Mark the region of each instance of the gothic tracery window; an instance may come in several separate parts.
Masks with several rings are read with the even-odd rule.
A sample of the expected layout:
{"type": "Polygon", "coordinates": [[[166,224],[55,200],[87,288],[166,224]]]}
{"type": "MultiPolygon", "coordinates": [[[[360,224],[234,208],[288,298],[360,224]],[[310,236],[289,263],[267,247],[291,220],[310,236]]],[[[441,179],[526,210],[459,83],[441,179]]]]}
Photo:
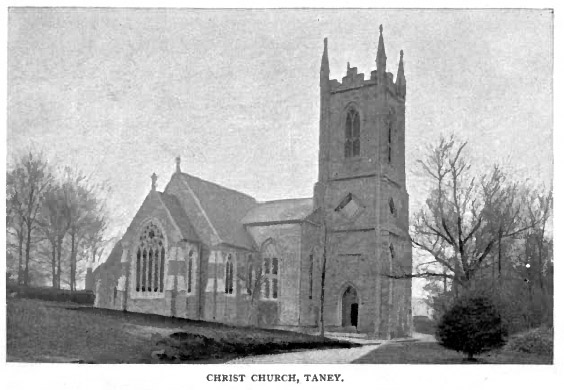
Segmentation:
{"type": "Polygon", "coordinates": [[[345,125],[345,158],[349,158],[353,157],[360,156],[360,118],[358,113],[355,109],[351,109],[347,113],[345,125]]]}
{"type": "Polygon", "coordinates": [[[163,234],[158,226],[151,221],[144,228],[139,239],[139,244],[136,255],[135,291],[143,293],[162,293],[164,290],[164,277],[165,255],[164,238],[163,234]]]}

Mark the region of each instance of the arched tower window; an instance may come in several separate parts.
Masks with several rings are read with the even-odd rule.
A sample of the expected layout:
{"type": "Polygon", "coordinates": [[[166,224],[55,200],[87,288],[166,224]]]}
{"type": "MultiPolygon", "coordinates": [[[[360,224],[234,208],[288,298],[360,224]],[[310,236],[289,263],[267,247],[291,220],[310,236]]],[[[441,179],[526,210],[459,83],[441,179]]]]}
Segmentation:
{"type": "Polygon", "coordinates": [[[394,217],[396,214],[396,209],[395,204],[392,197],[391,199],[390,197],[389,202],[389,206],[390,212],[394,217]]]}
{"type": "Polygon", "coordinates": [[[390,257],[393,262],[395,259],[395,250],[393,244],[390,244],[389,248],[390,252],[390,257]]]}
{"type": "Polygon", "coordinates": [[[225,293],[231,296],[234,292],[233,285],[234,278],[234,274],[233,270],[234,270],[232,255],[230,254],[229,253],[228,258],[226,263],[225,272],[225,293]]]}
{"type": "Polygon", "coordinates": [[[136,255],[135,290],[142,293],[152,293],[157,292],[162,293],[164,290],[164,278],[165,254],[164,237],[162,232],[158,226],[151,221],[144,228],[139,239],[139,243],[136,255]]]}
{"type": "Polygon", "coordinates": [[[360,117],[358,113],[355,109],[350,109],[347,113],[345,125],[345,158],[349,158],[353,157],[360,156],[360,117]]]}

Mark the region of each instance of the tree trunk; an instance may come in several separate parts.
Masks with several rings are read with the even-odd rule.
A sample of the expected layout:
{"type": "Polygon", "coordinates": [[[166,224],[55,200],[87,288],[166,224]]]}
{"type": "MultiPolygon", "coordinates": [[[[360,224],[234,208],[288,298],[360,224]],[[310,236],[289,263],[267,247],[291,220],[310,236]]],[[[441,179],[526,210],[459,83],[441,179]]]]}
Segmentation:
{"type": "Polygon", "coordinates": [[[23,225],[22,228],[19,233],[18,238],[19,263],[18,266],[18,285],[24,284],[23,283],[24,276],[23,271],[23,244],[24,238],[23,225]]]}
{"type": "Polygon", "coordinates": [[[63,238],[61,235],[59,238],[58,236],[57,247],[57,271],[56,284],[56,288],[59,289],[61,288],[61,266],[62,248],[62,244],[63,238]]]}
{"type": "Polygon", "coordinates": [[[26,246],[25,260],[24,281],[24,285],[28,287],[29,281],[29,261],[30,257],[31,241],[31,225],[30,227],[28,223],[27,229],[26,246]]]}
{"type": "Polygon", "coordinates": [[[76,250],[75,246],[76,234],[73,230],[71,233],[71,246],[70,267],[70,290],[75,292],[76,265],[76,250]]]}
{"type": "Polygon", "coordinates": [[[541,310],[543,317],[547,310],[546,297],[543,278],[543,249],[544,233],[545,227],[543,226],[541,230],[540,236],[538,240],[538,247],[539,251],[538,264],[539,269],[538,270],[539,283],[541,299],[541,310]]]}
{"type": "Polygon", "coordinates": [[[456,258],[455,263],[455,273],[452,282],[452,286],[455,298],[458,298],[459,292],[459,286],[460,280],[459,282],[460,269],[458,261],[456,258]]]}
{"type": "Polygon", "coordinates": [[[56,283],[57,279],[56,274],[56,241],[52,241],[51,243],[52,247],[51,265],[52,271],[52,287],[56,289],[56,283]]]}
{"type": "Polygon", "coordinates": [[[500,283],[501,283],[502,275],[502,262],[501,258],[502,252],[502,244],[501,246],[502,233],[501,229],[499,229],[498,234],[498,279],[500,279],[500,283]]]}

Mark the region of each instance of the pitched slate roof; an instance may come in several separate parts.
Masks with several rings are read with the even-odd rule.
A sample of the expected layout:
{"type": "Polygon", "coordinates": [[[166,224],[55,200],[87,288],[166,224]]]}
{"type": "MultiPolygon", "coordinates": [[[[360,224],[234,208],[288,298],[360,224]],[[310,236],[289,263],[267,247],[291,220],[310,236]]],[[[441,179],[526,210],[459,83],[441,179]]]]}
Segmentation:
{"type": "Polygon", "coordinates": [[[221,242],[240,247],[252,249],[255,245],[253,240],[241,223],[241,219],[257,204],[256,200],[252,197],[245,194],[196,177],[185,173],[181,173],[181,177],[197,198],[211,224],[217,233],[221,242]]]}
{"type": "Polygon", "coordinates": [[[199,238],[194,228],[190,222],[187,216],[185,211],[180,204],[177,198],[173,195],[165,193],[159,193],[161,199],[166,208],[169,210],[171,216],[174,221],[179,228],[183,237],[188,240],[193,241],[199,241],[199,238]]]}
{"type": "Polygon", "coordinates": [[[270,201],[258,204],[255,208],[251,209],[240,221],[244,224],[262,224],[266,225],[275,223],[292,222],[302,221],[310,215],[313,211],[313,198],[304,198],[302,199],[287,199],[270,201]]]}

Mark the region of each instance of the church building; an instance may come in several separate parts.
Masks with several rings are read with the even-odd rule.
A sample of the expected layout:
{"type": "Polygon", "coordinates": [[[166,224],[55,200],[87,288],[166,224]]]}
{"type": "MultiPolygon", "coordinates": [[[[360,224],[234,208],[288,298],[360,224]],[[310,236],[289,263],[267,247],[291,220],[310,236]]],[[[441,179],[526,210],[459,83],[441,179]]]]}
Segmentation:
{"type": "Polygon", "coordinates": [[[116,244],[106,262],[93,271],[90,286],[96,293],[95,307],[241,325],[284,328],[306,328],[319,326],[322,314],[327,329],[357,331],[382,339],[406,336],[411,333],[411,280],[389,277],[403,272],[410,273],[412,265],[411,243],[408,234],[408,200],[405,169],[405,111],[406,83],[401,50],[396,78],[386,69],[387,60],[381,26],[374,70],[367,77],[348,65],[346,76],[340,81],[330,78],[328,44],[325,38],[320,71],[319,171],[313,198],[259,202],[251,196],[199,178],[182,171],[180,156],[176,158],[176,170],[163,190],[157,189],[157,177],[153,173],[151,189],[120,241],[116,244]]]}

